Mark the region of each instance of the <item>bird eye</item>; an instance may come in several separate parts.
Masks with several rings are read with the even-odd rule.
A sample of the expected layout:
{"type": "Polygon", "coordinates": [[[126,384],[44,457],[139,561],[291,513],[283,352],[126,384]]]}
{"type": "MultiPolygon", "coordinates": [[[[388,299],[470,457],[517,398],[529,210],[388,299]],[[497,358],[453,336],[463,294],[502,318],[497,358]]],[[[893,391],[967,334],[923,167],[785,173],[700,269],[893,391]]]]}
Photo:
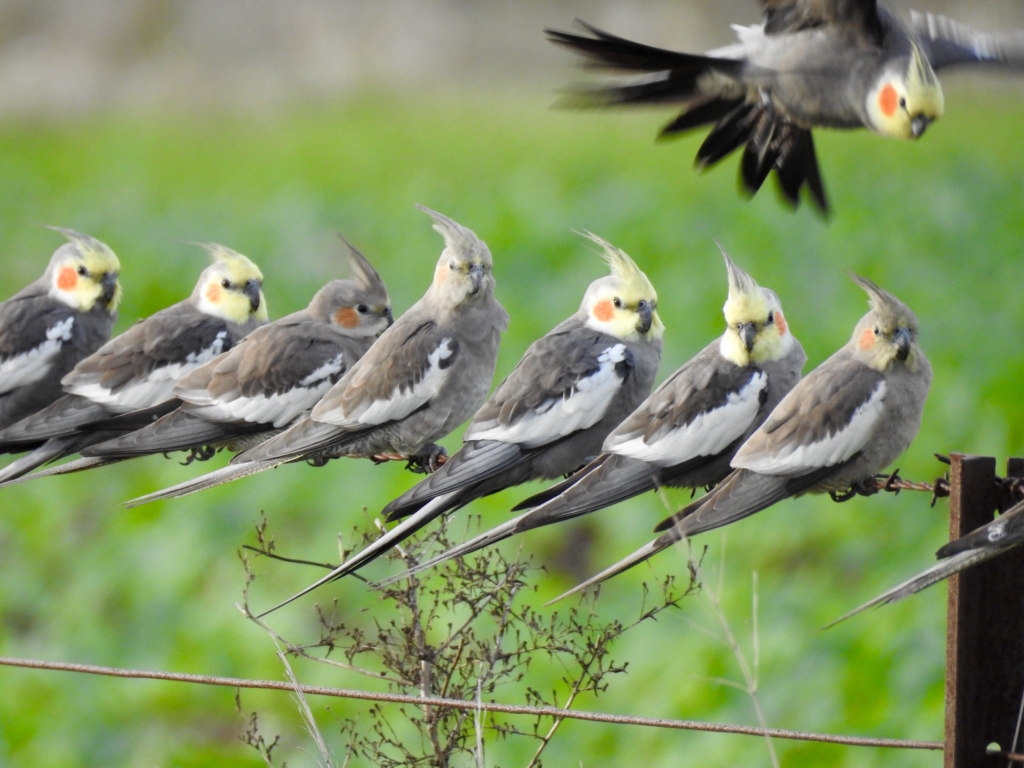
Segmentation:
{"type": "Polygon", "coordinates": [[[455,259],[451,259],[448,263],[448,267],[452,270],[456,269],[457,265],[457,264],[455,259]]]}
{"type": "Polygon", "coordinates": [[[873,331],[876,336],[880,335],[881,332],[879,327],[877,326],[878,325],[874,326],[873,331]]]}
{"type": "Polygon", "coordinates": [[[615,297],[613,301],[613,303],[614,307],[618,309],[622,308],[623,305],[621,299],[617,297],[615,297]]]}
{"type": "Polygon", "coordinates": [[[904,109],[906,109],[907,103],[907,102],[905,97],[901,97],[899,101],[899,106],[904,109]]]}
{"type": "Polygon", "coordinates": [[[640,300],[638,303],[638,310],[642,310],[646,308],[648,304],[646,300],[640,300]]]}
{"type": "Polygon", "coordinates": [[[368,309],[367,305],[363,304],[359,304],[356,309],[361,314],[365,314],[368,310],[368,309]]]}
{"type": "Polygon", "coordinates": [[[774,321],[774,312],[769,312],[767,319],[767,324],[772,324],[774,321]]]}
{"type": "Polygon", "coordinates": [[[88,274],[88,270],[83,266],[79,266],[77,269],[77,274],[81,276],[84,276],[88,274]]]}
{"type": "Polygon", "coordinates": [[[226,289],[230,288],[231,284],[229,279],[225,279],[221,281],[221,283],[222,287],[226,289]]]}

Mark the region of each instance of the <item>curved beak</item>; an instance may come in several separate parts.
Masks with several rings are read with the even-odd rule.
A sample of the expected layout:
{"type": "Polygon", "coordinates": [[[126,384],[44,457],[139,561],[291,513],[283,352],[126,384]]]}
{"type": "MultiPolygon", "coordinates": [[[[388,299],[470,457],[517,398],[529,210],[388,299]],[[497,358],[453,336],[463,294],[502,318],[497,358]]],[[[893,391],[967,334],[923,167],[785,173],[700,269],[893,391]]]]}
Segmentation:
{"type": "Polygon", "coordinates": [[[751,352],[756,340],[759,330],[756,322],[750,322],[748,323],[740,324],[738,331],[741,339],[748,353],[751,352]]]}
{"type": "Polygon", "coordinates": [[[101,285],[103,292],[102,297],[105,304],[110,304],[116,295],[118,284],[118,273],[114,272],[106,272],[102,274],[101,285]]]}
{"type": "Polygon", "coordinates": [[[259,309],[261,302],[261,282],[256,280],[249,280],[244,284],[243,292],[250,300],[251,311],[255,312],[259,309]]]}
{"type": "Polygon", "coordinates": [[[480,290],[483,284],[484,276],[483,266],[478,263],[471,263],[469,269],[468,274],[472,282],[473,289],[472,287],[471,295],[477,294],[480,290]]]}
{"type": "Polygon", "coordinates": [[[394,322],[394,318],[392,308],[388,306],[384,308],[383,315],[387,321],[387,327],[390,327],[394,322]]]}
{"type": "Polygon", "coordinates": [[[896,329],[893,336],[893,342],[897,348],[897,359],[902,362],[906,361],[909,355],[911,348],[911,338],[909,330],[901,326],[896,329]]]}
{"type": "Polygon", "coordinates": [[[642,335],[647,333],[651,328],[653,321],[653,310],[650,304],[646,304],[642,307],[638,308],[637,312],[638,312],[640,319],[636,326],[636,330],[642,335]]]}
{"type": "Polygon", "coordinates": [[[915,139],[923,135],[925,131],[932,121],[932,119],[920,114],[911,119],[911,129],[912,135],[915,139]]]}

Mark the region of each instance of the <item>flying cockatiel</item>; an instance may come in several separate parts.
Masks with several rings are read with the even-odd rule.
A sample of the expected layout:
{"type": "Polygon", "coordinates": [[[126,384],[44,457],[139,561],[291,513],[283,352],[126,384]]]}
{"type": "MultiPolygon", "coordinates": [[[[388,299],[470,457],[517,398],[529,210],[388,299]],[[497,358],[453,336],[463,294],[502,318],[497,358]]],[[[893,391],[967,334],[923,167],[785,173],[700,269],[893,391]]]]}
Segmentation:
{"type": "Polygon", "coordinates": [[[760,286],[722,251],[728,274],[729,293],[723,309],[727,330],[674,373],[604,440],[601,455],[563,482],[515,507],[529,511],[414,568],[415,573],[456,556],[465,555],[519,533],[593,512],[662,486],[698,488],[718,483],[731,471],[730,462],[737,449],[762,424],[772,410],[798,382],[807,357],[800,344],[790,332],[776,293],[760,286]]]}
{"type": "Polygon", "coordinates": [[[423,297],[392,324],[315,406],[310,415],[277,436],[234,457],[230,466],[128,503],[135,504],[192,493],[291,462],[303,460],[320,465],[337,457],[406,457],[434,470],[444,450],[434,444],[469,418],[485,398],[495,371],[500,333],[507,329],[508,315],[495,297],[491,254],[486,244],[467,228],[442,214],[417,206],[434,219],[434,229],[444,237],[445,246],[435,268],[433,280],[423,297]]]}
{"type": "Polygon", "coordinates": [[[731,461],[733,471],[712,490],[654,528],[665,533],[630,556],[561,596],[567,596],[630,568],[683,539],[743,519],[786,498],[807,493],[830,493],[835,500],[846,500],[855,492],[873,493],[872,480],[908,447],[918,431],[933,369],[918,342],[918,318],[903,302],[868,279],[850,274],[854,281],[868,293],[871,309],[856,325],[851,340],[803,379],[786,395],[765,421],[740,447],[731,461]]]}
{"type": "Polygon", "coordinates": [[[121,296],[118,259],[109,247],[89,236],[69,229],[54,228],[70,241],[55,251],[43,276],[0,304],[0,431],[56,401],[63,393],[60,381],[78,362],[94,352],[108,340],[117,315],[116,309],[121,296]]]}
{"type": "Polygon", "coordinates": [[[943,546],[935,554],[942,561],[855,609],[828,626],[832,626],[869,608],[894,602],[903,599],[968,568],[994,558],[1024,543],[1024,501],[1011,508],[991,522],[958,539],[943,546]]]}
{"type": "Polygon", "coordinates": [[[33,451],[0,471],[0,483],[15,479],[37,467],[140,425],[129,420],[127,428],[112,418],[132,412],[145,412],[147,419],[173,410],[181,403],[172,397],[177,380],[219,355],[268,319],[262,288],[263,277],[257,266],[246,257],[220,245],[207,245],[214,262],[204,270],[190,297],[137,323],[83,360],[61,381],[67,394],[47,407],[0,432],[0,452],[33,451]]]}
{"type": "Polygon", "coordinates": [[[762,25],[735,28],[740,42],[699,55],[674,52],[636,43],[583,24],[593,37],[548,30],[549,39],[587,58],[590,66],[637,77],[612,86],[581,89],[565,101],[572,106],[683,104],[683,111],[662,129],[660,137],[671,137],[705,125],[712,128],[695,157],[698,168],[708,168],[743,146],[740,178],[748,193],[755,194],[773,169],[784,197],[795,207],[805,184],[818,208],[827,213],[828,205],[814,149],[812,128],[867,128],[884,137],[917,138],[944,112],[943,92],[935,72],[962,64],[998,64],[1019,69],[1024,67],[1024,33],[983,34],[942,16],[914,13],[908,25],[872,0],[762,0],[765,17],[762,25]]]}
{"type": "Polygon", "coordinates": [[[479,498],[531,480],[557,478],[574,471],[599,452],[606,435],[649,394],[661,360],[663,325],[657,313],[657,294],[647,277],[626,253],[594,235],[588,235],[601,249],[612,274],[591,282],[577,311],[529,347],[520,362],[477,412],[464,435],[465,445],[439,469],[384,508],[388,520],[412,516],[290,601],[326,582],[345,576],[379,556],[439,516],[462,507],[479,498]]]}
{"type": "Polygon", "coordinates": [[[179,408],[143,428],[81,450],[84,458],[27,476],[21,480],[88,469],[134,457],[176,451],[192,451],[191,458],[207,459],[221,446],[237,451],[259,444],[305,416],[393,321],[387,289],[376,270],[359,251],[346,242],[347,257],[354,279],[331,281],[316,293],[307,308],[256,329],[229,350],[179,379],[171,394],[183,403],[179,408]]]}

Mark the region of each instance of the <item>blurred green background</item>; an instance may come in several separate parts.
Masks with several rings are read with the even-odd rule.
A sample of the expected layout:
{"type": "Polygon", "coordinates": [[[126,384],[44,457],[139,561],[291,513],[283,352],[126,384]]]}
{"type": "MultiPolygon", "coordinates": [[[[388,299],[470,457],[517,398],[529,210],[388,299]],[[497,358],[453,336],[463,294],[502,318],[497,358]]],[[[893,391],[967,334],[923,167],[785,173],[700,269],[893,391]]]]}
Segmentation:
{"type": "MultiPolygon", "coordinates": [[[[82,110],[25,109],[0,115],[0,250],[4,298],[39,275],[59,239],[35,223],[69,225],[107,241],[122,258],[125,297],[117,330],[186,295],[206,261],[187,241],[219,241],[258,261],[273,318],[295,310],[342,268],[336,230],[365,252],[388,283],[397,314],[425,290],[442,243],[412,203],[432,206],[474,229],[493,249],[499,297],[513,317],[499,360],[499,377],[508,373],[529,343],[576,309],[585,286],[605,268],[574,230],[592,230],[633,254],[657,286],[667,338],[661,379],[721,332],[726,277],[713,236],[763,284],[776,290],[813,367],[847,340],[866,298],[843,274],[848,268],[869,276],[914,307],[936,375],[919,438],[898,464],[904,477],[928,481],[944,471],[933,452],[1024,455],[1019,334],[1024,325],[1024,295],[1018,290],[1024,195],[1024,89],[1005,77],[983,86],[982,74],[946,77],[948,114],[918,143],[898,143],[862,133],[818,133],[819,158],[836,213],[826,224],[806,206],[791,214],[768,187],[750,203],[737,196],[735,159],[701,176],[689,167],[700,137],[656,145],[651,137],[670,113],[586,114],[551,111],[549,87],[574,76],[561,56],[542,84],[513,77],[492,85],[440,81],[428,88],[366,82],[329,97],[283,100],[274,107],[246,111],[234,102],[192,110],[168,102],[134,109],[120,103],[82,110]]],[[[189,467],[156,456],[89,473],[0,490],[0,655],[269,679],[284,677],[269,638],[237,612],[243,573],[236,554],[264,510],[281,553],[316,560],[337,560],[337,532],[348,533],[417,479],[398,466],[339,461],[323,469],[294,465],[203,494],[125,511],[119,502],[195,475],[225,461],[189,467]]],[[[702,539],[708,581],[721,584],[723,607],[748,654],[752,651],[752,572],[759,579],[760,694],[769,726],[915,739],[942,739],[945,586],[822,632],[821,626],[925,565],[945,537],[947,504],[930,509],[928,495],[905,493],[835,505],[826,498],[795,500],[702,539]]],[[[259,757],[237,739],[244,726],[230,690],[0,668],[0,766],[256,766],[259,757]]],[[[576,706],[630,714],[755,724],[749,697],[711,678],[742,679],[705,600],[693,597],[680,610],[625,636],[612,654],[630,667],[598,701],[583,697],[576,706]]],[[[761,739],[569,722],[545,753],[548,765],[646,764],[653,766],[769,764],[761,739]]],[[[528,599],[539,604],[643,543],[666,510],[648,495],[592,516],[505,543],[550,567],[528,599]]],[[[783,765],[936,766],[942,756],[775,741],[783,765]]],[[[313,765],[312,745],[290,696],[246,691],[242,706],[260,712],[265,732],[283,736],[278,756],[292,765],[313,765]]],[[[597,606],[602,617],[629,619],[635,614],[643,583],[684,569],[684,554],[673,550],[607,584],[597,606]]],[[[253,599],[268,605],[310,581],[311,570],[260,561],[253,599]]],[[[359,703],[311,700],[319,724],[340,759],[345,752],[337,721],[365,710],[359,703]]],[[[309,599],[271,617],[271,624],[291,640],[310,639],[317,627],[309,599]]],[[[315,600],[337,598],[357,622],[375,618],[364,586],[346,581],[322,589],[315,600]]],[[[514,738],[488,745],[488,765],[525,765],[536,744],[514,738]]],[[[366,680],[310,663],[295,663],[300,681],[359,688],[366,680]]],[[[471,508],[493,522],[538,485],[479,502],[471,508]]],[[[527,681],[545,691],[557,684],[557,674],[527,681]]],[[[541,24],[566,22],[574,10],[562,8],[541,24]]],[[[367,574],[377,578],[393,570],[380,562],[367,574]]]]}

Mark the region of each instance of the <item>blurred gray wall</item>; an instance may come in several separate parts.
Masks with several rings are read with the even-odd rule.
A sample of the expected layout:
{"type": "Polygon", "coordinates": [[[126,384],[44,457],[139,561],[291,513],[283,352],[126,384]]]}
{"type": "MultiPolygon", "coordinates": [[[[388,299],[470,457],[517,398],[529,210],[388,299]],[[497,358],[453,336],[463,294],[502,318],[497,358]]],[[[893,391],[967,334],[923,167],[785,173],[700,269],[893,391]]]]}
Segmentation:
{"type": "MultiPolygon", "coordinates": [[[[754,24],[760,14],[755,0],[646,0],[635,2],[604,0],[505,0],[99,0],[0,0],[0,115],[43,113],[57,115],[99,108],[204,107],[212,105],[269,109],[286,101],[323,100],[360,88],[553,87],[566,83],[569,57],[543,41],[542,28],[567,28],[575,16],[646,42],[688,50],[708,49],[731,41],[730,22],[754,24]]],[[[917,8],[945,13],[984,29],[1024,28],[1023,0],[979,0],[969,3],[921,0],[917,8]]],[[[908,3],[891,3],[904,14],[908,3]]]]}

